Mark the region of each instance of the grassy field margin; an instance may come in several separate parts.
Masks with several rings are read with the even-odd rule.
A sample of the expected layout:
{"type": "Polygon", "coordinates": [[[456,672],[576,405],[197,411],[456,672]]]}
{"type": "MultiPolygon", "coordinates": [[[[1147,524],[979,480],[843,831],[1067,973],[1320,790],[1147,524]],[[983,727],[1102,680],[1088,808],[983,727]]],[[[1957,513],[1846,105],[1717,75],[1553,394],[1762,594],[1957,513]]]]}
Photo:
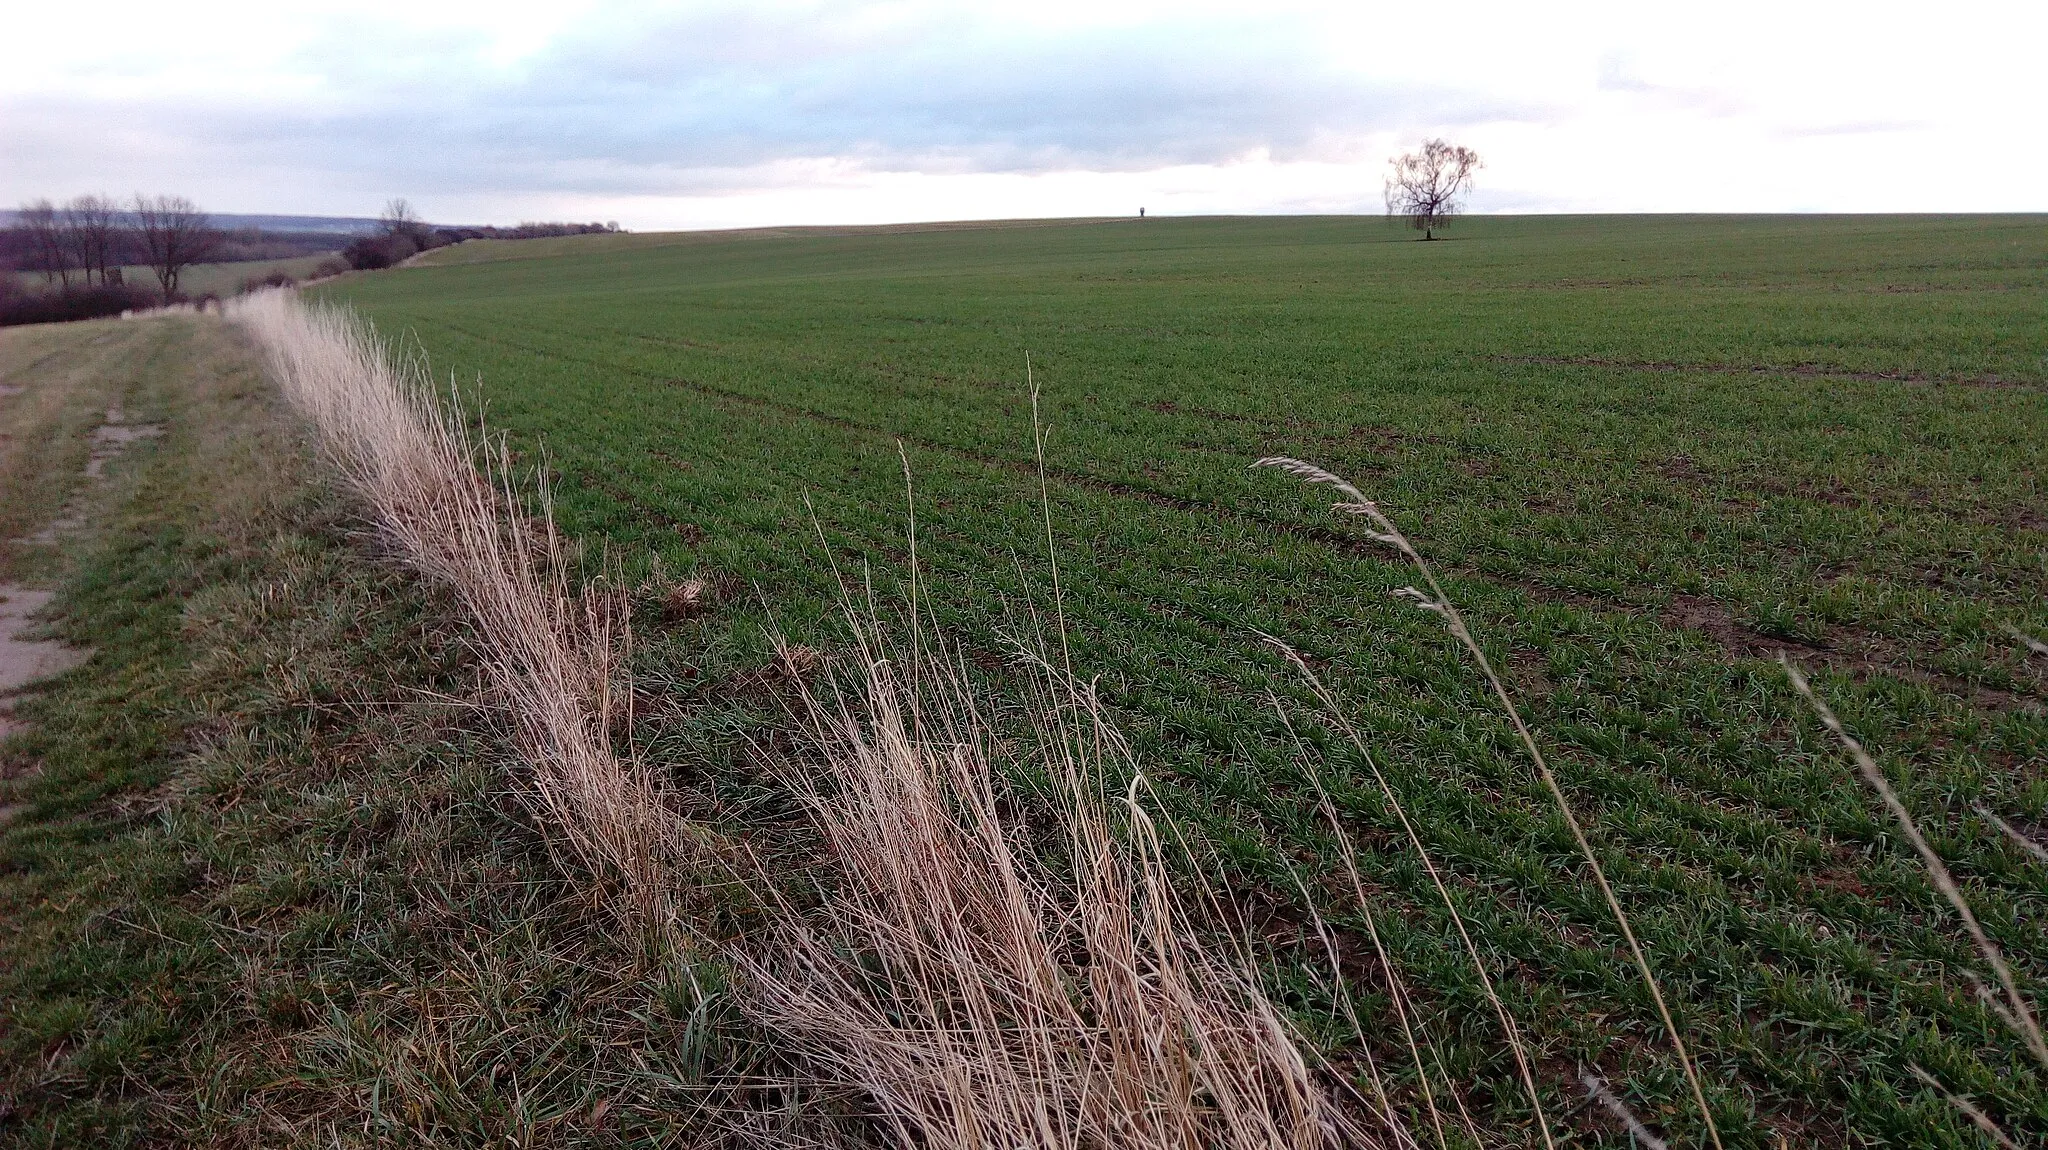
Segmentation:
{"type": "MultiPolygon", "coordinates": [[[[771,930],[716,940],[716,951],[743,973],[741,1008],[790,1048],[795,1082],[855,1099],[852,1130],[871,1120],[904,1145],[1303,1148],[1378,1144],[1333,1101],[1241,944],[1211,949],[1190,918],[1134,791],[1127,833],[1113,833],[1104,766],[1128,759],[1078,680],[1031,711],[1041,737],[1004,771],[984,749],[1000,741],[958,676],[924,653],[859,643],[855,681],[820,699],[793,673],[807,715],[808,751],[763,757],[805,800],[822,859],[825,935],[786,929],[806,917],[781,896],[812,867],[766,868],[684,814],[676,789],[611,734],[622,713],[631,728],[630,603],[605,564],[592,579],[555,530],[544,476],[524,491],[503,448],[467,427],[459,401],[440,400],[417,364],[401,364],[354,314],[276,292],[243,299],[229,314],[264,346],[283,391],[319,430],[323,445],[401,557],[459,602],[490,702],[507,717],[519,754],[515,789],[569,865],[656,955],[701,954],[704,923],[688,888],[700,876],[720,877],[771,905],[771,930]],[[1035,858],[1003,780],[1036,768],[1051,774],[1066,848],[1051,866],[1035,858]],[[1093,724],[1065,719],[1085,698],[1093,724]]],[[[1381,1096],[1379,1121],[1399,1135],[1401,1122],[1381,1096]]]]}
{"type": "MultiPolygon", "coordinates": [[[[1373,220],[1206,219],[880,234],[630,237],[518,260],[409,269],[325,286],[482,393],[517,451],[547,450],[565,531],[624,558],[739,591],[741,622],[702,644],[645,643],[636,672],[710,695],[770,615],[796,643],[834,647],[832,561],[903,578],[902,449],[916,471],[923,573],[942,626],[994,661],[1029,585],[1014,557],[1043,540],[1022,361],[1028,349],[1047,391],[1053,516],[1076,664],[1100,676],[1158,790],[1223,853],[1214,879],[1260,906],[1303,964],[1321,953],[1308,912],[1366,934],[1316,792],[1327,791],[1386,910],[1378,925],[1467,1104],[1499,1123],[1527,1121],[1517,1073],[1451,920],[1366,764],[1257,636],[1268,633],[1303,651],[1367,740],[1492,961],[1547,1098],[1577,1125],[1591,1068],[1674,1143],[1702,1137],[1688,1081],[1652,1036],[1662,1026],[1566,823],[1528,769],[1517,733],[1433,617],[1390,595],[1415,577],[1369,540],[1330,528],[1326,505],[1245,465],[1278,452],[1354,477],[1426,552],[1512,690],[1654,964],[1729,1145],[1968,1145],[1977,1135],[1911,1072],[1921,1065],[2030,1138],[2048,1126],[2041,1079],[1964,975],[1982,966],[1917,862],[1774,660],[1786,649],[1890,774],[2027,988],[2044,977],[2041,872],[1978,809],[2032,832],[2042,818],[2047,670],[2005,628],[2042,633],[2042,338],[2048,251],[2038,217],[1485,218],[1448,243],[1417,244],[1373,220]],[[1277,688],[1310,748],[1299,756],[1267,693],[1277,688]]],[[[658,751],[745,796],[748,772],[680,739],[658,751]]],[[[1364,1015],[1398,1033],[1382,979],[1366,977],[1364,1015]]],[[[1306,1011],[1327,1004],[1304,976],[1306,1011]]]]}
{"type": "Polygon", "coordinates": [[[9,360],[9,382],[59,407],[98,404],[42,392],[126,380],[125,403],[165,421],[166,436],[117,464],[93,525],[58,566],[57,634],[95,650],[92,661],[22,704],[29,727],[1,749],[22,814],[0,837],[0,1145],[118,1145],[673,1144],[697,1141],[695,1072],[711,1061],[716,1001],[701,973],[668,966],[613,937],[606,914],[564,879],[503,778],[509,740],[478,704],[478,672],[446,600],[377,555],[358,512],[315,462],[300,419],[285,409],[240,335],[209,318],[173,318],[33,334],[48,345],[40,363],[9,360]],[[65,368],[82,356],[149,366],[131,375],[65,368]]]}

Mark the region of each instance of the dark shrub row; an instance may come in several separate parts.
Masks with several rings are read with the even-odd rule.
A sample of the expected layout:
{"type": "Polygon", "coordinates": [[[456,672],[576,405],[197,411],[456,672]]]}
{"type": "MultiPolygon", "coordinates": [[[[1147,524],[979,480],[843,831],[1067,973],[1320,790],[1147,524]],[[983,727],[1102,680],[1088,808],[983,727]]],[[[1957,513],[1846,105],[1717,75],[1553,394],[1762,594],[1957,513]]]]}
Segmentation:
{"type": "Polygon", "coordinates": [[[118,284],[82,286],[40,291],[25,290],[11,278],[0,274],[0,326],[7,326],[80,320],[116,315],[131,309],[145,309],[158,305],[161,299],[156,291],[138,286],[118,284]]]}
{"type": "Polygon", "coordinates": [[[415,236],[407,233],[392,233],[361,237],[353,241],[343,249],[342,256],[353,269],[360,270],[372,270],[391,267],[423,249],[415,236]]]}
{"type": "Polygon", "coordinates": [[[396,265],[416,253],[472,239],[526,239],[585,234],[601,234],[620,231],[616,223],[523,223],[515,227],[471,227],[437,228],[406,221],[396,221],[380,234],[361,237],[350,243],[342,252],[350,267],[360,270],[380,269],[396,265]]]}

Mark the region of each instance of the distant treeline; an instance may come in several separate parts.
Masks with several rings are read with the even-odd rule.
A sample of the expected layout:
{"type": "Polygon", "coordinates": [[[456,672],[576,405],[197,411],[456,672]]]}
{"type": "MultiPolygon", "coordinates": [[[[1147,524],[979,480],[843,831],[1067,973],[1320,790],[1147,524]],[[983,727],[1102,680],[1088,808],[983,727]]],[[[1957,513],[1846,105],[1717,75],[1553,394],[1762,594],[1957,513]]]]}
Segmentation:
{"type": "Polygon", "coordinates": [[[366,270],[390,267],[420,252],[474,239],[527,239],[617,232],[621,230],[616,222],[594,223],[523,222],[515,227],[439,227],[423,223],[413,216],[404,201],[397,200],[388,205],[378,234],[358,238],[343,249],[343,256],[354,269],[366,270]]]}
{"type": "Polygon", "coordinates": [[[15,275],[0,276],[0,325],[88,318],[180,299],[179,280],[186,267],[216,259],[230,245],[193,202],[179,195],[137,196],[125,203],[100,195],[79,196],[60,208],[46,199],[25,204],[5,233],[9,268],[42,276],[41,290],[21,284],[15,275]],[[128,282],[125,266],[146,265],[157,284],[128,282]]]}
{"type": "MultiPolygon", "coordinates": [[[[180,196],[137,196],[127,203],[88,194],[59,207],[46,199],[24,204],[9,227],[0,228],[0,269],[28,276],[0,274],[0,326],[98,317],[185,299],[178,289],[181,273],[193,264],[285,259],[334,251],[343,237],[334,232],[218,228],[190,201],[180,196]],[[133,282],[124,269],[148,267],[155,284],[133,282]]],[[[422,251],[473,239],[524,239],[621,231],[617,223],[526,222],[513,227],[445,227],[423,223],[404,199],[390,201],[374,233],[351,238],[318,274],[386,268],[422,251]]],[[[291,284],[291,277],[277,273],[247,279],[242,289],[291,284]]]]}
{"type": "MultiPolygon", "coordinates": [[[[290,259],[338,250],[349,237],[331,232],[299,232],[249,228],[220,231],[218,243],[207,262],[237,262],[290,259]]],[[[28,228],[20,225],[0,229],[0,268],[18,272],[42,274],[45,269],[38,256],[35,239],[28,228]]],[[[123,230],[110,237],[109,264],[114,267],[143,265],[149,262],[147,248],[133,230],[123,230]]],[[[78,271],[76,264],[67,270],[78,271]]]]}

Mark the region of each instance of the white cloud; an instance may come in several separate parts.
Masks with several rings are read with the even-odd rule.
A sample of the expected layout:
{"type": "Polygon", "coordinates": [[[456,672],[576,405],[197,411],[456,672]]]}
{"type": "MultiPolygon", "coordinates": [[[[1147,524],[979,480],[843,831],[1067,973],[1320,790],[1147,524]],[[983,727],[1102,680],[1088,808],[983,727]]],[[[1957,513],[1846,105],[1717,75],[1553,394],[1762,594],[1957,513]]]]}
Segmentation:
{"type": "Polygon", "coordinates": [[[1415,19],[1412,7],[1387,4],[1083,2],[948,4],[928,0],[641,4],[503,0],[385,6],[259,3],[96,6],[89,36],[68,11],[45,5],[11,17],[16,64],[0,74],[0,199],[146,187],[183,191],[220,210],[365,213],[401,193],[445,221],[612,217],[641,228],[1025,215],[1376,210],[1385,156],[1430,134],[1449,134],[1487,156],[1476,210],[2048,210],[2048,160],[2030,146],[2048,91],[2034,53],[2048,31],[2048,6],[1965,1],[1943,5],[1753,3],[1532,5],[1489,2],[1415,19]],[[1960,196],[1929,173],[1972,161],[1987,168],[1960,196]]]}

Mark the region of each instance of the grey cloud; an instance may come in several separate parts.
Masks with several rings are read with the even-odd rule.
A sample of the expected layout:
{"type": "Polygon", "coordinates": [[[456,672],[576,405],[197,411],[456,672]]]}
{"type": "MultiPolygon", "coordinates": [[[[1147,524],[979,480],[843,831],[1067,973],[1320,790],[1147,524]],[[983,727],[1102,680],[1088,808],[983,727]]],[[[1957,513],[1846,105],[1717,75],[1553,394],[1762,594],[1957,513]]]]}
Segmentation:
{"type": "Polygon", "coordinates": [[[734,190],[735,172],[784,160],[835,157],[887,170],[1029,172],[1065,169],[1132,170],[1227,160],[1263,148],[1279,158],[1355,159],[1359,138],[1376,129],[1420,121],[1441,125],[1539,116],[1545,109],[1491,102],[1453,89],[1372,85],[1330,64],[1301,28],[1254,21],[1027,38],[972,19],[948,19],[907,30],[864,31],[829,12],[797,26],[736,10],[648,24],[598,27],[560,38],[537,57],[504,74],[480,62],[480,39],[448,35],[434,42],[365,41],[338,35],[318,41],[301,64],[327,78],[329,102],[246,106],[158,101],[136,107],[47,100],[0,110],[0,119],[43,126],[37,133],[3,128],[11,153],[79,145],[112,121],[184,153],[192,165],[317,174],[333,188],[404,186],[414,195],[489,187],[507,191],[684,194],[734,190]]]}

